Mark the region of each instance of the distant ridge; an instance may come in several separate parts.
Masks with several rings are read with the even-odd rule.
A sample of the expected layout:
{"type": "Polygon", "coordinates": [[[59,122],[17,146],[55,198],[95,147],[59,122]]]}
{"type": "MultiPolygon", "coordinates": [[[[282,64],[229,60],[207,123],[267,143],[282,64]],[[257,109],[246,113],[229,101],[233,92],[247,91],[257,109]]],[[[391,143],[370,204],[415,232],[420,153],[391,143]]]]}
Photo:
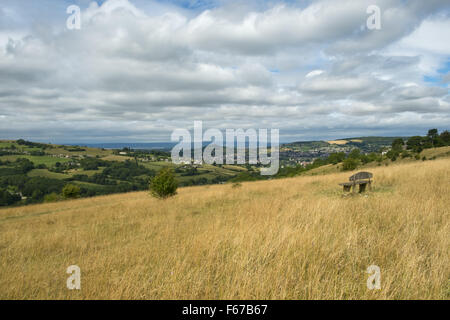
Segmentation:
{"type": "Polygon", "coordinates": [[[164,150],[173,148],[177,144],[172,142],[158,142],[154,143],[100,143],[78,144],[68,144],[71,145],[76,145],[90,147],[94,148],[113,149],[124,149],[122,148],[140,149],[145,150],[162,149],[164,150]]]}

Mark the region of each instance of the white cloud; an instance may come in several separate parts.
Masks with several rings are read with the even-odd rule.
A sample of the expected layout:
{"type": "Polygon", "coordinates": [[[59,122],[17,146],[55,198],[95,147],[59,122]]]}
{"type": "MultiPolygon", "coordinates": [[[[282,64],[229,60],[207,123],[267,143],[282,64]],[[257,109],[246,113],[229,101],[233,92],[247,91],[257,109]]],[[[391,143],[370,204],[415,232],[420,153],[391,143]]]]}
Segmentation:
{"type": "Polygon", "coordinates": [[[317,76],[322,74],[325,72],[322,70],[314,70],[310,72],[305,76],[305,78],[309,78],[317,76]]]}
{"type": "Polygon", "coordinates": [[[303,137],[318,138],[343,132],[361,134],[399,132],[404,134],[430,126],[439,127],[449,123],[448,88],[423,83],[423,75],[435,73],[450,56],[447,41],[439,41],[450,30],[445,1],[413,2],[407,6],[396,0],[376,1],[382,9],[382,30],[373,31],[360,29],[365,25],[367,1],[319,1],[300,7],[282,4],[262,8],[249,5],[234,7],[230,5],[197,12],[153,2],[138,2],[123,0],[108,0],[102,6],[92,4],[82,9],[82,29],[78,31],[65,30],[66,12],[61,6],[48,1],[46,8],[53,8],[54,20],[40,19],[38,14],[26,19],[33,12],[39,13],[43,8],[27,6],[28,2],[2,2],[0,13],[13,11],[16,15],[9,25],[0,24],[0,136],[7,138],[27,137],[35,140],[168,141],[172,128],[189,127],[195,119],[207,121],[206,126],[229,127],[279,127],[284,137],[303,137]]]}

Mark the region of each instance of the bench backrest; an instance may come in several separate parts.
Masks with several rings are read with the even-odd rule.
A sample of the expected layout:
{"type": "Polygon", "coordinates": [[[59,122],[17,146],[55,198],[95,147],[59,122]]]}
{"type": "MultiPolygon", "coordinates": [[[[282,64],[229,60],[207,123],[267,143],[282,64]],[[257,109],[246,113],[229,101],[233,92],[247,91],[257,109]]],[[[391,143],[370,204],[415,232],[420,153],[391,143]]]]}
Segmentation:
{"type": "Polygon", "coordinates": [[[369,172],[359,172],[353,175],[349,178],[349,181],[354,181],[366,179],[371,179],[373,176],[373,174],[369,172]]]}

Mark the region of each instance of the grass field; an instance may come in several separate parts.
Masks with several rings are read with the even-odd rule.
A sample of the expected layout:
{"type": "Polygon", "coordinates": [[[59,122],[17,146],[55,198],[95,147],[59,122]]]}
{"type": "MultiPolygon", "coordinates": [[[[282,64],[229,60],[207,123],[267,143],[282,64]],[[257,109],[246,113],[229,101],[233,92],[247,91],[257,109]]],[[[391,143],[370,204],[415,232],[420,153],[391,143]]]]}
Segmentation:
{"type": "Polygon", "coordinates": [[[450,146],[445,147],[435,148],[430,149],[426,149],[421,152],[420,155],[421,158],[425,156],[425,157],[429,159],[430,158],[435,157],[437,158],[446,157],[450,156],[450,146]]]}
{"type": "Polygon", "coordinates": [[[65,147],[61,146],[55,146],[52,148],[44,150],[49,154],[53,154],[57,155],[61,154],[68,155],[85,155],[93,157],[99,156],[100,157],[105,157],[112,156],[113,151],[111,150],[103,150],[98,148],[94,148],[82,147],[80,147],[86,151],[68,151],[71,149],[76,147],[74,147],[69,146],[65,147]]]}
{"type": "Polygon", "coordinates": [[[49,156],[40,156],[20,155],[8,155],[4,156],[0,156],[0,160],[4,161],[8,160],[10,161],[14,161],[19,158],[25,158],[33,162],[35,165],[44,164],[48,166],[52,166],[56,164],[58,162],[62,163],[71,161],[70,159],[66,158],[61,158],[49,156]]]}
{"type": "MultiPolygon", "coordinates": [[[[417,161],[411,157],[403,158],[399,157],[396,161],[392,161],[388,159],[383,160],[381,163],[375,162],[371,162],[360,166],[357,170],[370,170],[376,167],[390,165],[399,165],[417,161]]],[[[437,159],[442,158],[446,158],[450,157],[450,147],[439,147],[441,148],[426,149],[422,151],[419,155],[420,160],[421,159],[426,156],[426,159],[430,159],[434,157],[437,159]]],[[[310,170],[303,173],[303,175],[320,175],[327,174],[338,173],[342,171],[342,163],[340,163],[335,165],[331,164],[326,165],[315,168],[310,170]]]]}
{"type": "Polygon", "coordinates": [[[12,146],[11,145],[15,144],[12,141],[0,140],[0,149],[4,148],[8,148],[12,146]]]}
{"type": "Polygon", "coordinates": [[[349,172],[318,176],[304,176],[289,179],[243,183],[241,187],[222,185],[182,188],[175,197],[165,200],[156,200],[144,192],[115,195],[0,210],[0,299],[9,299],[248,299],[450,299],[450,263],[449,259],[450,235],[450,162],[449,158],[430,161],[422,161],[373,168],[375,189],[367,194],[343,197],[338,183],[348,180],[349,172]],[[373,263],[381,268],[381,290],[368,290],[366,269],[373,263]],[[77,264],[81,269],[81,290],[68,290],[66,268],[77,264]]]}
{"type": "Polygon", "coordinates": [[[49,171],[46,169],[34,169],[27,173],[27,175],[30,177],[42,177],[56,179],[64,179],[69,178],[73,175],[69,174],[59,173],[49,171]]]}
{"type": "Polygon", "coordinates": [[[132,157],[117,155],[112,155],[113,154],[105,156],[104,156],[100,159],[107,161],[118,161],[123,162],[127,160],[134,161],[134,158],[132,157]]]}
{"type": "Polygon", "coordinates": [[[330,144],[343,145],[347,144],[349,142],[346,140],[335,140],[331,141],[325,141],[330,144]]]}

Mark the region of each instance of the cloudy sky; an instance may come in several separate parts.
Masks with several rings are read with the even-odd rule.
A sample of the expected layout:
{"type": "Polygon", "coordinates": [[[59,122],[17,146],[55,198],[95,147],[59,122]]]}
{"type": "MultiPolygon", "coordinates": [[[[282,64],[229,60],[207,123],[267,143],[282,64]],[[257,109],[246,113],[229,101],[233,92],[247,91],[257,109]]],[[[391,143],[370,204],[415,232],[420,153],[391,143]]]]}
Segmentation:
{"type": "Polygon", "coordinates": [[[372,135],[407,135],[424,134],[428,128],[450,129],[450,4],[449,0],[289,1],[161,0],[157,1],[127,0],[86,1],[82,0],[0,0],[0,139],[24,138],[35,141],[66,143],[97,142],[143,142],[170,141],[170,133],[177,128],[192,128],[194,120],[202,120],[205,128],[279,128],[281,142],[372,135]],[[81,7],[81,30],[69,30],[66,25],[68,6],[73,4],[81,7]],[[381,11],[381,30],[369,30],[366,25],[368,5],[377,5],[381,11]]]}

